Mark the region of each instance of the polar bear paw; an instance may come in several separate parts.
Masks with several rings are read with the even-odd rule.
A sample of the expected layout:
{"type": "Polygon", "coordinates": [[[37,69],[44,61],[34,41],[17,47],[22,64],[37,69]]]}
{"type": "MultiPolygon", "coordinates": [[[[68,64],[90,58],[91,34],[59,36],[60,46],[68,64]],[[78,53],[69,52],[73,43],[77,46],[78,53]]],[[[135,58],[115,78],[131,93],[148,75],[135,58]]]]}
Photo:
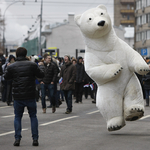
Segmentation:
{"type": "Polygon", "coordinates": [[[149,71],[150,73],[150,70],[148,66],[147,66],[144,68],[137,66],[135,70],[135,72],[136,72],[141,75],[144,75],[148,73],[149,71]]]}
{"type": "Polygon", "coordinates": [[[125,127],[125,122],[123,117],[122,116],[120,117],[115,117],[111,119],[107,122],[107,127],[108,131],[115,131],[121,129],[124,125],[125,127]]]}
{"type": "Polygon", "coordinates": [[[140,119],[142,116],[143,118],[144,112],[144,107],[143,107],[139,105],[137,106],[133,106],[125,110],[124,114],[126,122],[127,121],[134,121],[140,119]]]}
{"type": "Polygon", "coordinates": [[[117,76],[119,73],[120,75],[120,73],[123,68],[122,67],[118,69],[114,74],[114,76],[117,76]]]}

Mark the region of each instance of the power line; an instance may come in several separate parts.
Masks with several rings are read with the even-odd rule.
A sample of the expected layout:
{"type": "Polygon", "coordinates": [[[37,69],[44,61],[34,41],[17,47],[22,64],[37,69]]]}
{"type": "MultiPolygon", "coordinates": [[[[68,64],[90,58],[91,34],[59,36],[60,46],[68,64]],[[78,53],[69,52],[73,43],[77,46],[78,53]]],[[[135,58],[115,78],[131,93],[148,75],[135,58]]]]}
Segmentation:
{"type": "MultiPolygon", "coordinates": [[[[62,1],[64,2],[60,1],[44,1],[43,4],[46,3],[48,3],[53,4],[51,3],[60,4],[101,4],[98,2],[93,2],[95,3],[91,2],[74,2],[62,1]]],[[[41,1],[39,1],[35,2],[34,0],[32,1],[25,1],[25,3],[32,3],[36,4],[37,3],[41,3],[41,1]]],[[[8,1],[10,2],[6,1],[7,3],[11,3],[15,1],[8,1]]],[[[105,4],[109,4],[107,3],[102,3],[105,4]]],[[[3,1],[2,3],[4,3],[3,1]]],[[[113,3],[112,2],[112,4],[113,4],[113,3]]]]}

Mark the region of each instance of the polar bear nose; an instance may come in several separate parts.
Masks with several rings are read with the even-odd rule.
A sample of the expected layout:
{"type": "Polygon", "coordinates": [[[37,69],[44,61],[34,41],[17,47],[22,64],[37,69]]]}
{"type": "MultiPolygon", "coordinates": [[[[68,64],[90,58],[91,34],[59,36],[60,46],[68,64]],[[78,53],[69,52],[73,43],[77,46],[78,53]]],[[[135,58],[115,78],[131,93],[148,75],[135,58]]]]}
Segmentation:
{"type": "Polygon", "coordinates": [[[100,26],[104,26],[105,22],[106,21],[100,21],[100,23],[99,21],[97,25],[100,26]]]}

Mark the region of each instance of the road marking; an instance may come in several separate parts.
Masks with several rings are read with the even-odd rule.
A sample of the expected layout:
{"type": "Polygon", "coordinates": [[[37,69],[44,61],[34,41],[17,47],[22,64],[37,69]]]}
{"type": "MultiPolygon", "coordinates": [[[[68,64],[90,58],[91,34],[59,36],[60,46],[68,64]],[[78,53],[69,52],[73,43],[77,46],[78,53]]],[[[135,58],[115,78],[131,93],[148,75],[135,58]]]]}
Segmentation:
{"type": "MultiPolygon", "coordinates": [[[[1,118],[5,118],[14,117],[16,115],[10,115],[6,116],[2,116],[1,118]]],[[[29,114],[26,112],[22,113],[25,114],[29,114]]]]}
{"type": "MultiPolygon", "coordinates": [[[[0,138],[2,136],[8,135],[14,133],[15,133],[15,131],[11,131],[9,132],[8,132],[0,134],[0,138]]],[[[22,129],[22,131],[25,131],[29,129],[27,127],[26,129],[22,129]]]]}
{"type": "Polygon", "coordinates": [[[145,116],[138,120],[142,120],[150,117],[150,115],[146,115],[148,116],[145,116]]]}
{"type": "Polygon", "coordinates": [[[1,108],[6,108],[11,107],[13,106],[3,106],[5,107],[0,107],[1,108]]]}
{"type": "Polygon", "coordinates": [[[101,111],[98,110],[96,111],[94,111],[86,114],[93,114],[101,111]]]}
{"type": "Polygon", "coordinates": [[[55,123],[66,120],[71,119],[78,117],[80,116],[71,116],[73,117],[69,117],[57,120],[49,122],[42,124],[38,125],[40,126],[44,126],[55,123]]]}

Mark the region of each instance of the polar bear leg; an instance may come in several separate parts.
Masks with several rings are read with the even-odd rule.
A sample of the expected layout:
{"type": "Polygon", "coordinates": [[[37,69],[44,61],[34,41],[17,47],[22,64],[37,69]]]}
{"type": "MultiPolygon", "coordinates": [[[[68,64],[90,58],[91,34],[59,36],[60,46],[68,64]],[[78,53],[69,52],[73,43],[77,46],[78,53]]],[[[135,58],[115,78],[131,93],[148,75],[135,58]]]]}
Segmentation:
{"type": "Polygon", "coordinates": [[[110,87],[106,87],[102,86],[104,87],[98,88],[97,95],[96,104],[102,115],[106,120],[107,122],[107,127],[108,131],[113,131],[121,129],[124,125],[125,127],[125,122],[123,112],[123,103],[122,96],[114,91],[115,90],[108,88],[110,87]]]}
{"type": "Polygon", "coordinates": [[[135,74],[134,73],[130,80],[125,90],[124,97],[124,116],[126,121],[132,121],[136,120],[140,118],[144,115],[144,103],[142,91],[139,81],[135,74]]]}

